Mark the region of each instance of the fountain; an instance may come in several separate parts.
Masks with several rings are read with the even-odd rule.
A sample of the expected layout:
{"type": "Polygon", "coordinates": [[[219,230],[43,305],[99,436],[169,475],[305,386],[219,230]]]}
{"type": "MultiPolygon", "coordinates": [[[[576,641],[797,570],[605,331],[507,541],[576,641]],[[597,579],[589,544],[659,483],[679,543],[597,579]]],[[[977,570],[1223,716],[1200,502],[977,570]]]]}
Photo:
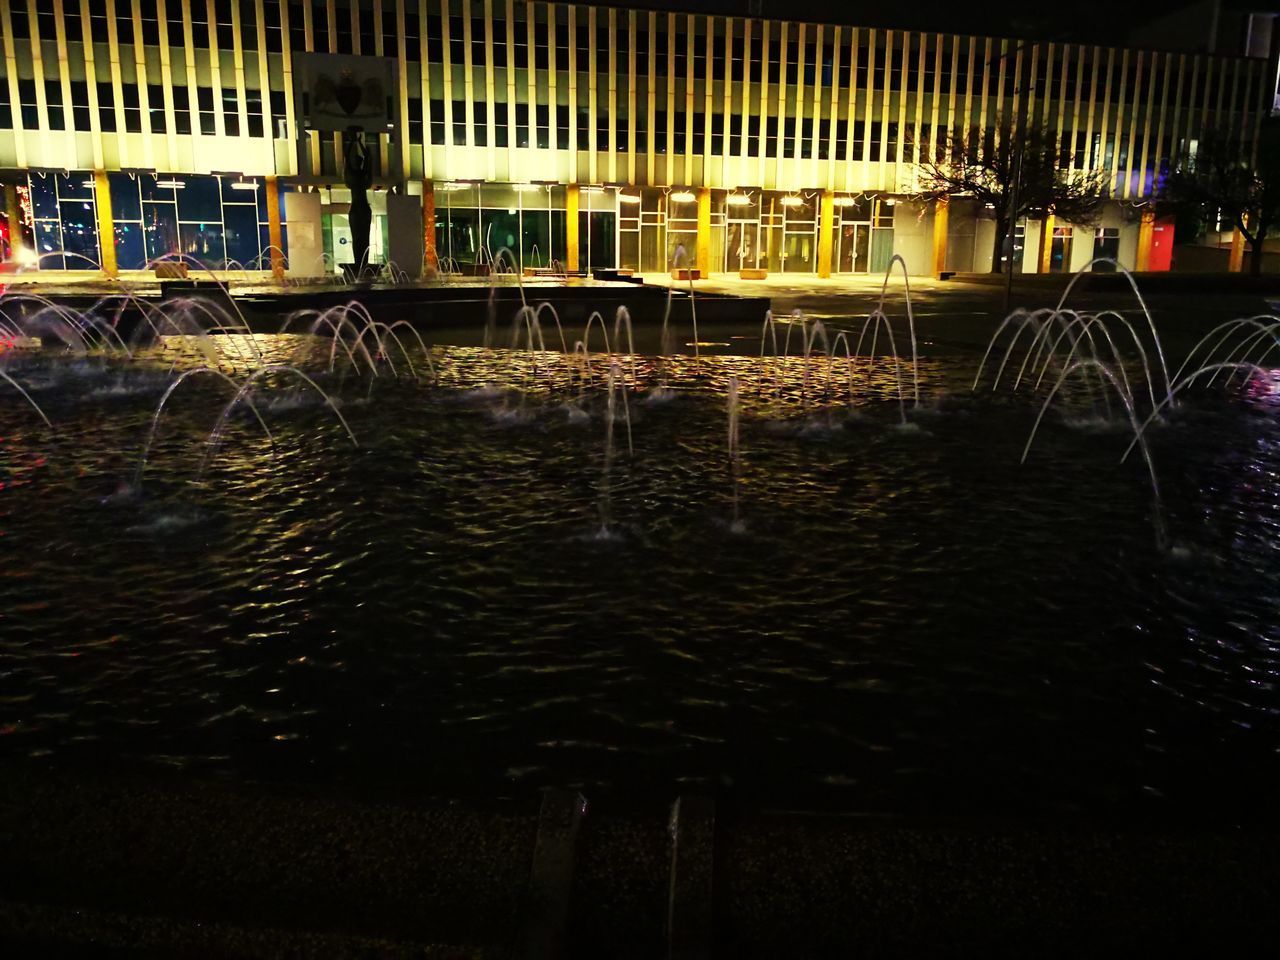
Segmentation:
{"type": "MultiPolygon", "coordinates": [[[[758,799],[881,812],[998,803],[1050,813],[1212,801],[1232,810],[1280,746],[1280,697],[1272,685],[1275,612],[1280,320],[1265,315],[1208,323],[1180,344],[1140,294],[1128,315],[1075,300],[995,318],[969,350],[937,345],[905,286],[901,310],[889,296],[894,260],[873,310],[852,322],[797,313],[741,318],[747,355],[721,354],[699,341],[680,349],[670,322],[622,308],[561,315],[553,302],[494,298],[484,347],[440,343],[437,330],[345,297],[250,325],[237,307],[198,298],[156,300],[124,287],[84,308],[18,291],[0,298],[0,536],[16,559],[0,582],[0,658],[7,678],[0,727],[17,752],[216,771],[218,775],[464,784],[483,795],[569,782],[642,797],[658,783],[730,785],[758,799]],[[637,351],[647,335],[663,341],[652,358],[637,351]],[[1077,743],[1079,750],[1045,754],[1043,743],[1077,743]],[[678,394],[680,403],[631,403],[678,394]]],[[[492,255],[491,294],[514,261],[502,249],[492,255]]]]}

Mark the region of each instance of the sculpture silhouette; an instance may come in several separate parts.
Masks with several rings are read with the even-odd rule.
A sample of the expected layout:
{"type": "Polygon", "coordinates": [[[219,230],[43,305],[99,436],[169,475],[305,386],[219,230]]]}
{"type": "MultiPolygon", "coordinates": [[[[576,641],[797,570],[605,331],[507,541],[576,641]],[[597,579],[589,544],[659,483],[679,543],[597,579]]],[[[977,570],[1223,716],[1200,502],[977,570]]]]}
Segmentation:
{"type": "Polygon", "coordinates": [[[356,279],[369,273],[368,256],[372,215],[367,193],[372,181],[372,173],[370,160],[362,129],[351,126],[344,134],[344,183],[351,193],[349,221],[352,244],[353,271],[356,279]]]}

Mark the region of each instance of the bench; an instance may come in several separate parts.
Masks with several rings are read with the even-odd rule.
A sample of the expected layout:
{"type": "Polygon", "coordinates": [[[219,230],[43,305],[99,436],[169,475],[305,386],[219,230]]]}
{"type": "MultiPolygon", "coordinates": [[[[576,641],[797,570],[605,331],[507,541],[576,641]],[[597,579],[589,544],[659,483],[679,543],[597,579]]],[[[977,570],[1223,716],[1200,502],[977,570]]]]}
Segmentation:
{"type": "Polygon", "coordinates": [[[671,279],[678,281],[698,280],[702,279],[700,270],[696,268],[679,268],[671,270],[671,279]]]}
{"type": "Polygon", "coordinates": [[[767,278],[768,272],[766,268],[742,268],[739,272],[740,279],[745,280],[763,280],[767,278]]]}

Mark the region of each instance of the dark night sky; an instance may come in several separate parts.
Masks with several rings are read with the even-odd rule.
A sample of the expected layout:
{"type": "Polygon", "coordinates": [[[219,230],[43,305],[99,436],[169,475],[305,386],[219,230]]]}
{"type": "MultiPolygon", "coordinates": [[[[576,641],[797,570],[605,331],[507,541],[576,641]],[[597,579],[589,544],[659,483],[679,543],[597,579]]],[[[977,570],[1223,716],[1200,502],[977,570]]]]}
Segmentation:
{"type": "MultiPolygon", "coordinates": [[[[832,0],[762,0],[762,17],[995,36],[1059,39],[1108,43],[1120,42],[1135,23],[1146,16],[1157,17],[1182,5],[1178,0],[1077,0],[1038,3],[1034,0],[954,0],[945,3],[934,0],[904,0],[899,4],[883,3],[836,2],[832,0]]],[[[623,7],[748,15],[747,0],[681,0],[667,4],[658,2],[605,4],[623,7]]],[[[1268,6],[1267,0],[1254,0],[1258,10],[1268,6]]]]}

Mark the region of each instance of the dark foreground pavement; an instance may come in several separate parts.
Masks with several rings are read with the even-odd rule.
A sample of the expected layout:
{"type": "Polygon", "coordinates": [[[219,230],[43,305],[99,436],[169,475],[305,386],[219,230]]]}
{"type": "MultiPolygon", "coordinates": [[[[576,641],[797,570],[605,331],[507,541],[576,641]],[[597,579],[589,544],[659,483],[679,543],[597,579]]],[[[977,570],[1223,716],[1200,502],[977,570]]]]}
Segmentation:
{"type": "Polygon", "coordinates": [[[7,957],[708,957],[1181,955],[1270,950],[1280,929],[1280,833],[1228,824],[916,823],[798,814],[730,813],[707,798],[683,797],[669,813],[595,810],[572,793],[545,794],[541,804],[464,805],[366,801],[181,780],[60,775],[12,761],[0,765],[0,953],[7,957]]]}

